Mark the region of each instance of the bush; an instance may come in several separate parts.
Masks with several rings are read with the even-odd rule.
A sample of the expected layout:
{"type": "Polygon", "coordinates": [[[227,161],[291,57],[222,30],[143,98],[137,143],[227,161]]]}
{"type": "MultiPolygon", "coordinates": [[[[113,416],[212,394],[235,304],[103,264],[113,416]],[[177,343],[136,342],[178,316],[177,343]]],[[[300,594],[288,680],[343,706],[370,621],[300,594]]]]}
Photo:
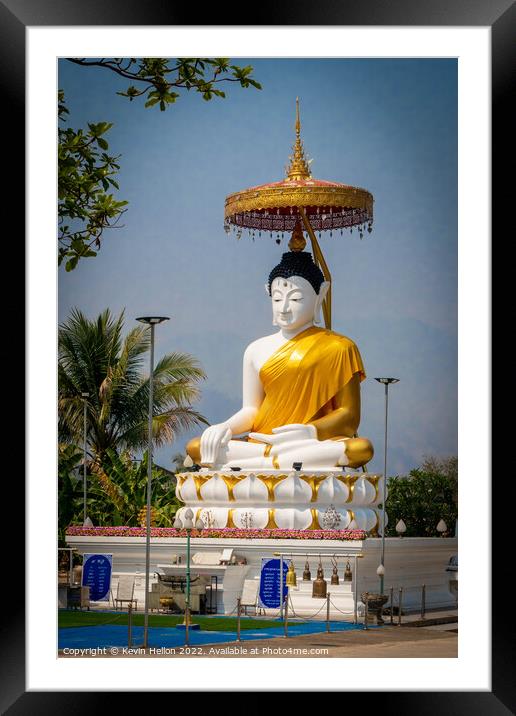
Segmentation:
{"type": "Polygon", "coordinates": [[[386,503],[386,509],[389,519],[389,523],[386,529],[386,536],[397,536],[395,526],[401,518],[407,527],[406,536],[415,536],[434,537],[439,535],[435,527],[442,518],[448,527],[448,536],[454,535],[458,512],[457,507],[457,459],[453,457],[441,460],[427,457],[420,468],[412,470],[407,476],[398,476],[390,478],[388,484],[388,497],[386,503]]]}

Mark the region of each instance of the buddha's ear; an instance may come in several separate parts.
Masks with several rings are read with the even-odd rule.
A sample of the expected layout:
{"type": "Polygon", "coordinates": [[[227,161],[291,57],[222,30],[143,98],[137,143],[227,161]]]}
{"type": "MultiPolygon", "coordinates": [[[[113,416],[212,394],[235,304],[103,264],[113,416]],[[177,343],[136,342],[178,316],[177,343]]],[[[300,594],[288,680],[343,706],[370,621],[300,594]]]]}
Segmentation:
{"type": "Polygon", "coordinates": [[[315,306],[314,315],[314,323],[321,323],[321,308],[324,300],[328,292],[331,285],[330,281],[323,281],[320,287],[315,306]]]}
{"type": "Polygon", "coordinates": [[[331,282],[327,281],[323,281],[323,282],[320,287],[318,297],[320,301],[321,305],[328,292],[331,285],[331,282]]]}
{"type": "Polygon", "coordinates": [[[269,284],[267,283],[263,285],[265,286],[264,287],[267,295],[271,295],[269,293],[269,284]]]}

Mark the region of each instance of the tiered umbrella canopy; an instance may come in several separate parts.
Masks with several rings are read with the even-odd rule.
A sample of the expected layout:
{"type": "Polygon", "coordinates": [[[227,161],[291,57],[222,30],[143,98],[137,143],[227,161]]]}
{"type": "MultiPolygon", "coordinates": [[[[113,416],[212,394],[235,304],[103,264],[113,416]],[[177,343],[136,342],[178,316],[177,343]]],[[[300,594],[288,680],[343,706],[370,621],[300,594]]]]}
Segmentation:
{"type": "MultiPolygon", "coordinates": [[[[225,200],[225,229],[227,233],[233,229],[239,239],[243,229],[247,229],[252,237],[277,233],[277,243],[285,232],[296,232],[289,245],[292,250],[303,250],[304,243],[300,244],[298,239],[302,225],[310,237],[314,259],[322,270],[326,280],[331,281],[331,276],[316,238],[315,231],[330,231],[330,237],[335,230],[352,229],[356,226],[361,239],[366,230],[371,232],[373,219],[373,196],[368,190],[339,183],[316,179],[312,177],[300,135],[299,98],[296,102],[296,139],[284,181],[268,183],[231,194],[225,200]]],[[[331,290],[327,295],[323,309],[326,327],[331,328],[331,290]]]]}

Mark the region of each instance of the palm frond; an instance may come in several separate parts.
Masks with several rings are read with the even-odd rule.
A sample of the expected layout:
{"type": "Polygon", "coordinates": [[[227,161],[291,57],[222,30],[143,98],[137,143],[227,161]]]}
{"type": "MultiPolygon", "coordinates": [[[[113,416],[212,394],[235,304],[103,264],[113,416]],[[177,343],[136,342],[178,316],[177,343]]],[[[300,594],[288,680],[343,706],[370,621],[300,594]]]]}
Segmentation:
{"type": "MultiPolygon", "coordinates": [[[[153,440],[155,447],[160,447],[169,442],[173,442],[181,432],[187,431],[198,425],[205,424],[209,424],[206,418],[194,409],[176,406],[161,414],[154,416],[152,422],[153,440]]],[[[141,422],[133,426],[120,436],[120,444],[130,444],[137,445],[140,449],[145,447],[148,442],[148,420],[146,416],[141,422]]]]}
{"type": "MultiPolygon", "coordinates": [[[[88,392],[87,413],[88,442],[93,453],[101,457],[111,448],[140,448],[146,444],[149,391],[149,378],[144,373],[144,358],[150,346],[150,335],[147,328],[139,326],[133,328],[123,339],[124,312],[115,317],[107,308],[94,320],[90,320],[76,307],[59,327],[59,393],[58,402],[60,439],[67,442],[82,442],[84,426],[84,402],[81,393],[88,392]]],[[[206,420],[190,406],[200,397],[199,382],[207,377],[196,358],[186,353],[175,352],[160,358],[153,372],[154,431],[156,444],[162,444],[181,431],[206,420]]]]}

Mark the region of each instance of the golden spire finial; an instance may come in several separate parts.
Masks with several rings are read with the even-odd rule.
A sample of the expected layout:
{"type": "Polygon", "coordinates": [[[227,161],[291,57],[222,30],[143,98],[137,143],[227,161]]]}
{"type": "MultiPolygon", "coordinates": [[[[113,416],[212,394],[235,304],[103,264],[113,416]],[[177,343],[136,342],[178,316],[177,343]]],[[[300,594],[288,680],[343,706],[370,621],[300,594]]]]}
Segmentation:
{"type": "Polygon", "coordinates": [[[310,178],[311,174],[308,163],[305,157],[303,145],[300,136],[301,122],[300,124],[299,102],[299,98],[296,96],[296,122],[295,124],[296,138],[289,167],[287,169],[287,177],[292,180],[305,179],[310,178]]]}
{"type": "Polygon", "coordinates": [[[303,251],[306,245],[306,241],[304,237],[302,229],[300,220],[298,218],[295,223],[291,238],[288,244],[289,249],[294,252],[303,251]]]}

